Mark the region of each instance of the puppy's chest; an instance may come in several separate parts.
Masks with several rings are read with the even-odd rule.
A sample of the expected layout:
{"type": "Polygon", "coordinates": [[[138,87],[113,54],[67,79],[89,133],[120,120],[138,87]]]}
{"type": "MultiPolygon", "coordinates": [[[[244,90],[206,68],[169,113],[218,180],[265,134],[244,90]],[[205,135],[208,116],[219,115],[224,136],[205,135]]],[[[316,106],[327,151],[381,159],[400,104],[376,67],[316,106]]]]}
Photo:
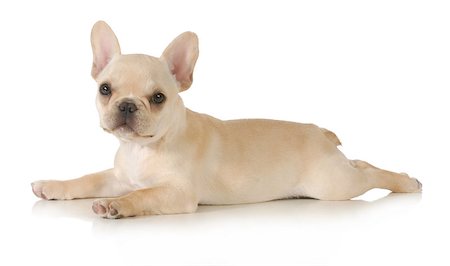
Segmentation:
{"type": "Polygon", "coordinates": [[[150,149],[139,147],[128,147],[120,148],[117,154],[115,162],[115,169],[116,175],[119,180],[133,189],[137,189],[151,187],[161,183],[167,182],[171,172],[172,172],[171,161],[168,157],[163,154],[158,153],[150,149]]]}

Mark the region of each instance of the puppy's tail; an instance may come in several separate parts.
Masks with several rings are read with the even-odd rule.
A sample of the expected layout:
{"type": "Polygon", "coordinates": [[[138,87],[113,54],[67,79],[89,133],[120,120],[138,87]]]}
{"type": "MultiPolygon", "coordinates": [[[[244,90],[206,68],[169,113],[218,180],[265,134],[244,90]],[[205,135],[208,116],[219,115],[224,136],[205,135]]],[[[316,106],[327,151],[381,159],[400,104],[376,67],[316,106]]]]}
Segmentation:
{"type": "Polygon", "coordinates": [[[324,128],[320,128],[322,132],[325,136],[326,137],[337,146],[338,146],[342,145],[340,140],[339,139],[336,135],[336,134],[331,131],[328,130],[324,128]]]}

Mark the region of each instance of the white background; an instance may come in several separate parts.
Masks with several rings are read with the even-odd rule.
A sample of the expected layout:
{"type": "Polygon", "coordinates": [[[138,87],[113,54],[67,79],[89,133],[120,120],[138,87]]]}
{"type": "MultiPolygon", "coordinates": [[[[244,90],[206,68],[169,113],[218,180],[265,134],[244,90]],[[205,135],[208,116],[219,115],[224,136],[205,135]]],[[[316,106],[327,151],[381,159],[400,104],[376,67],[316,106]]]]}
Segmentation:
{"type": "Polygon", "coordinates": [[[450,132],[449,122],[450,56],[450,9],[446,1],[388,1],[141,1],[7,1],[0,2],[0,135],[0,178],[2,215],[0,230],[0,265],[116,265],[449,265],[450,259],[448,253],[449,231],[448,204],[450,132]],[[181,95],[189,108],[224,119],[257,117],[316,123],[337,133],[344,145],[343,150],[350,158],[363,159],[384,168],[407,172],[421,180],[424,186],[423,194],[389,195],[387,191],[375,190],[353,201],[335,202],[296,200],[222,207],[200,207],[197,214],[147,217],[110,221],[95,217],[90,208],[91,200],[56,202],[37,201],[28,183],[40,179],[68,179],[110,167],[118,142],[100,129],[94,102],[97,87],[90,77],[91,55],[89,35],[92,25],[99,19],[106,20],[117,34],[124,53],[144,53],[158,56],[169,42],[180,33],[187,30],[196,32],[200,39],[200,55],[194,75],[194,85],[181,95]]]}

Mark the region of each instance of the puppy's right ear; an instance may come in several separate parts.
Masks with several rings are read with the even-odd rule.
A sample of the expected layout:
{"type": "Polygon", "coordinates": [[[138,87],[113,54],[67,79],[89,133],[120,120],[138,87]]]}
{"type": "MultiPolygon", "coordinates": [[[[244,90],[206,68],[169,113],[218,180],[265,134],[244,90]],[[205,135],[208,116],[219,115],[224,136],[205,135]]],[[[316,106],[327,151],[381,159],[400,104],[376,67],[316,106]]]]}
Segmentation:
{"type": "Polygon", "coordinates": [[[94,24],[91,33],[91,43],[93,54],[93,63],[91,73],[92,77],[95,79],[111,60],[115,56],[121,53],[119,44],[117,38],[112,30],[107,23],[103,21],[99,21],[94,24]]]}

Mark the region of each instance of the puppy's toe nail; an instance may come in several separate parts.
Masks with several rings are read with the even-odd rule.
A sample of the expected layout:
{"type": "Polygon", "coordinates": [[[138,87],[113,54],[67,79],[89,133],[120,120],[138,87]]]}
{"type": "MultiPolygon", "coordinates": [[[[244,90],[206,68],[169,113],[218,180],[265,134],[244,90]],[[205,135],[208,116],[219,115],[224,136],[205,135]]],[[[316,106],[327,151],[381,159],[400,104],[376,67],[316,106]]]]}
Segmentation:
{"type": "Polygon", "coordinates": [[[49,199],[41,190],[40,197],[45,200],[49,200],[49,199]]]}
{"type": "Polygon", "coordinates": [[[40,192],[35,188],[33,184],[32,185],[32,191],[35,195],[36,196],[40,198],[41,198],[41,192],[40,192]]]}
{"type": "Polygon", "coordinates": [[[47,200],[48,200],[47,196],[43,193],[42,189],[42,185],[41,185],[37,183],[33,182],[34,183],[31,183],[33,193],[39,198],[41,198],[47,200]]]}
{"type": "Polygon", "coordinates": [[[422,190],[422,183],[417,179],[415,179],[418,184],[419,191],[420,190],[422,190]]]}
{"type": "Polygon", "coordinates": [[[109,212],[111,216],[115,216],[118,215],[118,212],[115,208],[111,207],[110,206],[110,211],[109,212]]]}
{"type": "Polygon", "coordinates": [[[116,201],[113,201],[109,204],[108,209],[108,213],[107,218],[114,219],[119,219],[124,217],[122,213],[121,215],[121,208],[120,204],[116,201]]]}
{"type": "Polygon", "coordinates": [[[104,207],[101,203],[97,202],[94,202],[92,206],[92,208],[94,212],[95,213],[101,215],[106,213],[106,207],[104,207]]]}

